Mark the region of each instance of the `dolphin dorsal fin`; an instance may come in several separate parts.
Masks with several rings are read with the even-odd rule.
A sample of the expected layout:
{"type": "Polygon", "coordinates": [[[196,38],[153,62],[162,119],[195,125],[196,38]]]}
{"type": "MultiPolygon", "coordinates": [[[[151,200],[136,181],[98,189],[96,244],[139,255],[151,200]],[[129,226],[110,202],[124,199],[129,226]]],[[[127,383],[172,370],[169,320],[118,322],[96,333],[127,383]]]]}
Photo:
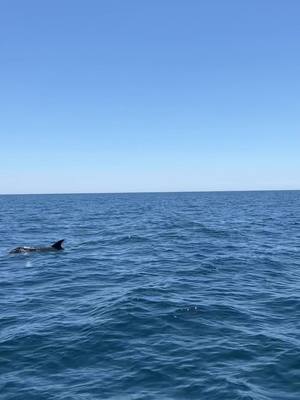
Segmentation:
{"type": "Polygon", "coordinates": [[[64,238],[63,240],[60,240],[54,243],[51,247],[55,248],[57,250],[61,250],[63,249],[62,244],[64,242],[64,238]]]}

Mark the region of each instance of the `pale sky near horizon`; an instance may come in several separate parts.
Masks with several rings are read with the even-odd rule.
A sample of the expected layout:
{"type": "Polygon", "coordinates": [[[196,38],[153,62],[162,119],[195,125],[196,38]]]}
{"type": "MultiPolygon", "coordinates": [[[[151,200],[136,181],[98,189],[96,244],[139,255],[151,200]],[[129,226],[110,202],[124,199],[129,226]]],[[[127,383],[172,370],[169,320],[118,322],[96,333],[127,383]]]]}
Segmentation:
{"type": "Polygon", "coordinates": [[[300,80],[300,2],[295,0],[226,0],[144,0],[42,0],[2,0],[0,8],[0,193],[39,193],[224,190],[300,189],[300,80]]]}

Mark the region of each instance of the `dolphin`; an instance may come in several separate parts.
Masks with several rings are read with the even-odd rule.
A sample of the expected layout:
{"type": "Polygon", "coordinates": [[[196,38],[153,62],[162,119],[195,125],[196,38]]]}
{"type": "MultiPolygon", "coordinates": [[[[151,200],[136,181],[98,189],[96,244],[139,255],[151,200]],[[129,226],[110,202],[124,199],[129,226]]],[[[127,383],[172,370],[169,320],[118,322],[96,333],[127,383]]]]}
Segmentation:
{"type": "Polygon", "coordinates": [[[9,252],[11,254],[21,253],[38,252],[43,252],[56,251],[63,250],[62,243],[63,245],[64,239],[56,242],[50,246],[48,247],[28,247],[26,246],[18,247],[14,249],[9,252]]]}

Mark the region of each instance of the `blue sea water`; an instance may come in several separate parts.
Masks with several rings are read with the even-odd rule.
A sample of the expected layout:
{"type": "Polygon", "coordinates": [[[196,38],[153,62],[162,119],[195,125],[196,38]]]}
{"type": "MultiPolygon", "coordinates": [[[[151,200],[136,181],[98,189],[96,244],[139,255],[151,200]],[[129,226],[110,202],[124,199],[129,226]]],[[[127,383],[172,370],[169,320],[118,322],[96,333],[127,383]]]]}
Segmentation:
{"type": "Polygon", "coordinates": [[[188,399],[300,400],[300,192],[296,191],[265,192],[41,195],[0,196],[0,400],[188,399]],[[9,250],[19,245],[47,245],[62,238],[66,239],[64,252],[8,255],[9,250]]]}

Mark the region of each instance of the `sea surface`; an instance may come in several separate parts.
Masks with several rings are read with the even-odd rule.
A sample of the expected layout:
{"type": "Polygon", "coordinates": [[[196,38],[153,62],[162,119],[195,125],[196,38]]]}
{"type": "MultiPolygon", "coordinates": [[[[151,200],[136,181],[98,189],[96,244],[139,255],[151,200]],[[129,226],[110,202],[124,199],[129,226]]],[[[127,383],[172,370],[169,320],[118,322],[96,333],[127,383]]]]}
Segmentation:
{"type": "Polygon", "coordinates": [[[182,399],[229,400],[300,400],[300,191],[295,191],[260,192],[36,195],[0,196],[0,400],[182,399]],[[9,250],[20,245],[48,245],[64,237],[66,250],[60,252],[8,255],[9,250]]]}

